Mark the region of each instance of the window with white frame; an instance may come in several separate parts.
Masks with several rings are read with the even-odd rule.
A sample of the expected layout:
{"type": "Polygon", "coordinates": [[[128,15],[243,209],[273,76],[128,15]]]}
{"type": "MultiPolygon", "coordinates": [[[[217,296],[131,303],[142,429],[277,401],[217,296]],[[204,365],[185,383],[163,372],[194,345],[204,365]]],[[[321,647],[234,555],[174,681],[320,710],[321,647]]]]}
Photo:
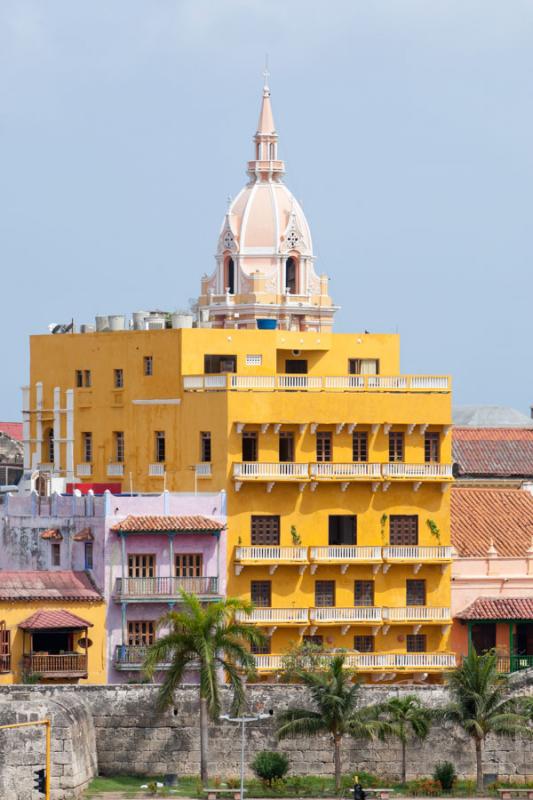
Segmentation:
{"type": "Polygon", "coordinates": [[[247,354],[245,360],[246,366],[262,366],[262,354],[247,354]]]}

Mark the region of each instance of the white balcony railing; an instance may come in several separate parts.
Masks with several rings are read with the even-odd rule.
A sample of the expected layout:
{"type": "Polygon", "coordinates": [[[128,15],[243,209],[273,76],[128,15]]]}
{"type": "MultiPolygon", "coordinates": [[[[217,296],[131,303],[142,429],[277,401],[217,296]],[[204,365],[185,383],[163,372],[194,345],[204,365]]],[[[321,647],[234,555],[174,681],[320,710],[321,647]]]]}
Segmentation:
{"type": "Polygon", "coordinates": [[[238,546],[236,549],[236,561],[252,561],[266,563],[292,562],[297,563],[307,563],[307,547],[256,546],[238,546]]]}
{"type": "Polygon", "coordinates": [[[356,463],[350,462],[346,463],[324,462],[310,464],[310,473],[313,478],[336,480],[341,480],[363,478],[368,478],[373,479],[381,477],[381,465],[378,463],[356,463]]]}
{"type": "Polygon", "coordinates": [[[92,463],[83,463],[82,464],[78,464],[76,468],[76,472],[79,477],[89,477],[92,473],[92,463]]]}
{"type": "Polygon", "coordinates": [[[109,463],[107,466],[107,475],[109,476],[116,477],[123,476],[124,472],[124,463],[109,463]]]}
{"type": "Polygon", "coordinates": [[[237,619],[253,623],[264,624],[300,624],[308,622],[308,608],[282,608],[260,607],[253,609],[248,615],[244,612],[237,612],[237,619]]]}
{"type": "Polygon", "coordinates": [[[386,561],[409,561],[418,563],[423,562],[450,561],[452,557],[452,548],[449,546],[414,546],[404,545],[402,546],[389,546],[383,548],[383,559],[386,561]]]}
{"type": "Polygon", "coordinates": [[[154,463],[149,465],[148,472],[149,476],[156,477],[160,477],[164,476],[165,471],[165,467],[164,463],[154,463]]]}
{"type": "Polygon", "coordinates": [[[203,478],[208,478],[212,476],[212,466],[211,462],[203,462],[195,465],[195,471],[196,477],[203,478]]]}
{"type": "Polygon", "coordinates": [[[238,462],[233,464],[233,476],[240,479],[244,478],[262,480],[286,480],[295,479],[300,480],[308,478],[308,463],[282,462],[274,462],[270,463],[260,462],[238,462]]]}
{"type": "Polygon", "coordinates": [[[436,668],[451,669],[456,666],[456,658],[455,654],[447,653],[407,653],[403,654],[395,654],[395,667],[400,668],[436,668]]]}
{"type": "Polygon", "coordinates": [[[360,606],[354,607],[319,607],[310,609],[310,618],[311,622],[319,623],[352,623],[356,622],[371,623],[382,621],[382,607],[360,606]]]}
{"type": "Polygon", "coordinates": [[[292,391],[296,390],[311,391],[382,391],[419,392],[436,391],[441,392],[450,390],[452,384],[447,376],[415,375],[387,376],[371,375],[316,376],[304,374],[253,375],[218,374],[214,375],[190,375],[183,378],[184,391],[221,390],[241,390],[292,391]]]}
{"type": "Polygon", "coordinates": [[[316,562],[329,563],[343,563],[372,562],[381,561],[381,547],[377,546],[364,546],[342,545],[340,546],[311,547],[311,560],[316,562]]]}
{"type": "Polygon", "coordinates": [[[42,462],[37,465],[37,469],[40,471],[47,472],[53,472],[54,468],[54,464],[50,462],[42,462]]]}
{"type": "Polygon", "coordinates": [[[451,618],[451,608],[441,607],[413,606],[407,606],[405,607],[388,607],[383,609],[383,617],[388,622],[449,622],[451,618]]]}
{"type": "MultiPolygon", "coordinates": [[[[456,655],[451,653],[367,653],[347,652],[345,656],[345,666],[350,669],[354,669],[358,671],[374,671],[419,670],[423,671],[428,669],[441,670],[453,669],[456,665],[456,655]]],[[[277,671],[283,668],[284,656],[278,654],[254,655],[257,670],[265,671],[277,671]]],[[[331,653],[322,655],[320,659],[325,668],[335,654],[331,653]]],[[[312,663],[316,663],[314,657],[312,663]]]]}
{"type": "Polygon", "coordinates": [[[425,479],[430,478],[452,478],[452,464],[428,463],[416,464],[397,462],[393,463],[382,464],[382,469],[383,477],[388,478],[401,478],[414,479],[421,478],[425,479]]]}

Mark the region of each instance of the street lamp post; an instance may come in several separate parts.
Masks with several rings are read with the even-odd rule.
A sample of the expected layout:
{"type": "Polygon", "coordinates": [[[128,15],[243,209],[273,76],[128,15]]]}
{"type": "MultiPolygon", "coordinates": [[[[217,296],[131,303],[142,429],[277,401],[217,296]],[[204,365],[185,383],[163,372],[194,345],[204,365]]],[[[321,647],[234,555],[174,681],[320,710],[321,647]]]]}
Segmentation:
{"type": "Polygon", "coordinates": [[[237,717],[232,717],[228,715],[221,715],[220,719],[230,722],[236,723],[241,725],[241,756],[240,779],[240,800],[244,800],[244,774],[245,752],[245,735],[246,723],[259,721],[265,719],[271,719],[273,715],[273,711],[272,709],[267,712],[269,713],[237,717]]]}

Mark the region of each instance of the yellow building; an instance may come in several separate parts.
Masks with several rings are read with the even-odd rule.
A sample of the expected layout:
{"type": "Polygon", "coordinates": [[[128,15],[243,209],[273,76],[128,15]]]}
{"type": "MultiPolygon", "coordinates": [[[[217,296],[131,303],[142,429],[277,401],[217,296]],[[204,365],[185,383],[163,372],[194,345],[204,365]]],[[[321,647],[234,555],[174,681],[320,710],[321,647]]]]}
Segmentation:
{"type": "Polygon", "coordinates": [[[124,491],[218,491],[226,488],[228,527],[228,593],[254,600],[253,620],[270,634],[269,646],[257,656],[258,670],[265,675],[279,668],[281,654],[302,638],[349,651],[349,664],[374,679],[411,675],[435,680],[455,661],[447,646],[450,626],[450,560],[449,487],[451,480],[451,388],[448,376],[401,375],[398,336],[331,333],[335,308],[328,295],[327,276],[317,276],[310,230],[302,210],[283,182],[268,87],[264,88],[254,161],[248,163],[249,182],[230,205],[220,232],[214,275],[204,278],[194,327],[185,315],[137,312],[127,330],[123,317],[97,318],[97,330],[31,338],[31,381],[24,394],[26,474],[44,491],[56,481],[96,484],[120,483],[124,491]]]}
{"type": "Polygon", "coordinates": [[[92,584],[86,572],[64,571],[33,571],[3,572],[0,590],[0,684],[21,682],[27,680],[43,683],[106,683],[105,646],[105,605],[102,597],[92,584]]]}

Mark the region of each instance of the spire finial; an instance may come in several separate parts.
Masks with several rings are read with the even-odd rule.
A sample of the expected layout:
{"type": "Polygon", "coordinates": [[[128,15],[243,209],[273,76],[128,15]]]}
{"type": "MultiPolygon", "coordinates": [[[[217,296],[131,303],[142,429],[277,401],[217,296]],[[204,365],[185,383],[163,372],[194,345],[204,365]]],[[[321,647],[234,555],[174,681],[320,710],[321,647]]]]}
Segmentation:
{"type": "Polygon", "coordinates": [[[264,84],[263,89],[265,94],[269,93],[270,89],[269,88],[269,82],[270,74],[268,62],[268,54],[265,54],[265,66],[263,72],[264,84]]]}

